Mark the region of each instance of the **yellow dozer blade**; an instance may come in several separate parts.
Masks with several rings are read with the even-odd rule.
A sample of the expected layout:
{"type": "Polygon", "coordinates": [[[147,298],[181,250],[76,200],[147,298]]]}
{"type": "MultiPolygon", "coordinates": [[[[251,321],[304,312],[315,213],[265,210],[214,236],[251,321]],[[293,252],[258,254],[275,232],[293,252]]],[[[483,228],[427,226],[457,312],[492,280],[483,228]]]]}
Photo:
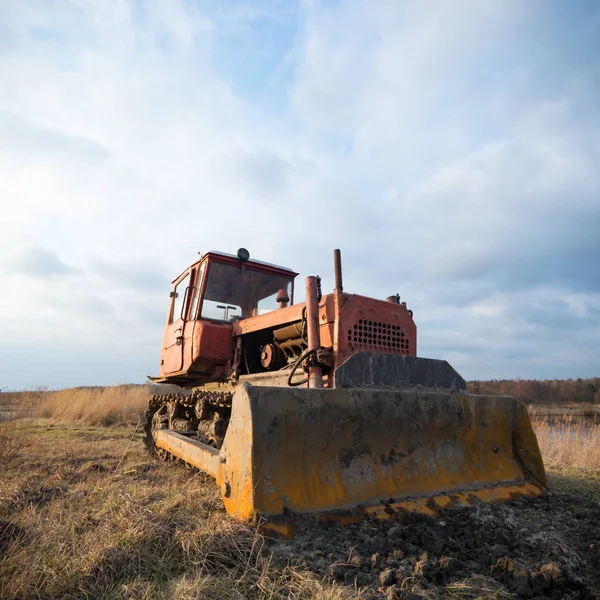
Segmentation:
{"type": "Polygon", "coordinates": [[[233,396],[231,417],[222,447],[218,450],[169,430],[156,431],[156,444],[214,476],[220,486],[227,512],[240,520],[251,520],[259,516],[270,518],[289,513],[343,513],[347,511],[382,518],[393,518],[396,512],[406,509],[427,513],[455,502],[464,503],[540,495],[546,484],[544,468],[537,441],[524,406],[514,398],[412,389],[299,389],[244,385],[233,396]]]}

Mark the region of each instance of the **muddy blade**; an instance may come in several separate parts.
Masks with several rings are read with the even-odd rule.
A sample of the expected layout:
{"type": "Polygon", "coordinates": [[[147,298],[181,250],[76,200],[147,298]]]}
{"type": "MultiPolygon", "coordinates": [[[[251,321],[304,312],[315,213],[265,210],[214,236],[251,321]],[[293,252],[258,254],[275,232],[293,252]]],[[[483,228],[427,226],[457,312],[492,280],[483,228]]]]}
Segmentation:
{"type": "Polygon", "coordinates": [[[513,398],[402,390],[351,389],[318,390],[274,388],[245,386],[234,395],[232,416],[220,455],[216,478],[221,487],[227,512],[240,519],[250,519],[258,514],[273,518],[288,511],[295,513],[325,513],[360,508],[374,516],[386,517],[396,508],[429,509],[433,500],[441,507],[455,499],[469,503],[469,499],[493,500],[538,495],[545,485],[545,473],[539,449],[525,407],[513,398]]]}
{"type": "Polygon", "coordinates": [[[459,393],[390,389],[296,389],[245,385],[233,396],[231,417],[222,447],[218,450],[174,431],[163,429],[151,433],[155,446],[216,477],[227,511],[240,520],[250,520],[259,515],[269,518],[291,513],[339,515],[346,512],[386,519],[403,509],[429,513],[455,501],[467,505],[475,501],[492,501],[539,495],[546,485],[544,468],[537,442],[524,406],[513,398],[493,396],[475,396],[459,393]]]}

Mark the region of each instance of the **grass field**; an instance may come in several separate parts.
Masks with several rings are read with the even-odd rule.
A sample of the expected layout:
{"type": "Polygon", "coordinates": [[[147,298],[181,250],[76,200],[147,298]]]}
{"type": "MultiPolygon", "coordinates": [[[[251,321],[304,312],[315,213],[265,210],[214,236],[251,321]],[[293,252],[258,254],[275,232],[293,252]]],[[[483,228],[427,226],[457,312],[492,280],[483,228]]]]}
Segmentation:
{"type": "Polygon", "coordinates": [[[125,385],[100,388],[69,388],[57,391],[37,392],[12,392],[0,394],[0,412],[3,406],[15,410],[17,416],[23,417],[48,419],[54,423],[85,425],[93,426],[134,425],[142,418],[148,402],[151,386],[134,386],[125,385]]]}
{"type": "Polygon", "coordinates": [[[0,490],[0,517],[5,525],[0,531],[0,598],[6,598],[119,597],[144,598],[242,598],[247,594],[253,598],[343,598],[349,596],[343,588],[324,584],[312,575],[298,568],[271,568],[262,537],[253,528],[231,521],[224,511],[217,487],[203,474],[176,465],[159,463],[148,456],[143,446],[140,433],[121,427],[67,427],[38,422],[17,422],[4,427],[0,436],[0,458],[3,468],[0,490]]]}
{"type": "Polygon", "coordinates": [[[546,467],[566,468],[571,467],[592,470],[600,470],[600,422],[587,423],[569,416],[565,416],[558,419],[551,419],[546,417],[533,421],[533,425],[544,460],[546,467]]]}
{"type": "MultiPolygon", "coordinates": [[[[177,464],[156,462],[145,452],[138,418],[146,403],[148,388],[90,390],[57,392],[46,398],[30,397],[22,404],[25,417],[0,424],[0,598],[112,598],[305,599],[438,598],[526,598],[529,590],[550,590],[553,585],[568,597],[588,597],[594,581],[579,589],[577,584],[600,559],[596,539],[583,539],[587,531],[600,516],[600,470],[600,431],[565,421],[563,436],[545,419],[535,425],[548,470],[553,498],[535,510],[494,508],[473,533],[477,539],[486,533],[482,528],[494,518],[500,524],[490,531],[490,543],[472,551],[475,558],[483,552],[492,556],[502,523],[525,519],[515,526],[516,541],[506,542],[512,557],[503,567],[474,567],[450,545],[439,548],[406,537],[392,544],[388,528],[358,533],[347,529],[319,531],[294,547],[278,546],[248,526],[234,522],[225,514],[218,490],[210,478],[177,464]],[[546,558],[530,565],[524,557],[538,544],[542,557],[547,557],[556,546],[562,551],[554,563],[546,558]],[[572,534],[568,506],[581,511],[582,533],[572,534]],[[543,530],[533,531],[527,541],[522,531],[538,521],[543,530]],[[453,565],[453,575],[439,575],[445,563],[453,565]],[[520,559],[527,569],[525,577],[515,566],[520,559]],[[375,569],[378,554],[383,555],[386,563],[375,569]],[[562,508],[559,514],[551,506],[556,501],[562,508]],[[522,577],[529,587],[521,595],[522,577]],[[518,548],[520,537],[525,538],[523,549],[518,548]],[[391,570],[392,584],[385,580],[391,570]]],[[[422,521],[423,531],[446,531],[447,527],[422,521]]]]}

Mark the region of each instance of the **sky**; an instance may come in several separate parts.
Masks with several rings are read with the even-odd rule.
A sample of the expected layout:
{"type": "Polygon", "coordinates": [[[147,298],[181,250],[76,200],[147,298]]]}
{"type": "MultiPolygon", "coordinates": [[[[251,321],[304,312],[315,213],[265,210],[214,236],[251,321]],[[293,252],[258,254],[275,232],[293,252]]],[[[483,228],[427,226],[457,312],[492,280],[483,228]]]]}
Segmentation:
{"type": "Polygon", "coordinates": [[[171,281],[207,249],[233,253],[243,245],[256,258],[322,277],[325,292],[333,287],[333,247],[342,249],[345,291],[381,298],[398,292],[415,313],[419,355],[447,360],[467,379],[516,378],[570,378],[600,376],[600,5],[592,0],[451,0],[263,0],[252,2],[217,0],[0,0],[0,390],[141,382],[157,373],[171,281]]]}

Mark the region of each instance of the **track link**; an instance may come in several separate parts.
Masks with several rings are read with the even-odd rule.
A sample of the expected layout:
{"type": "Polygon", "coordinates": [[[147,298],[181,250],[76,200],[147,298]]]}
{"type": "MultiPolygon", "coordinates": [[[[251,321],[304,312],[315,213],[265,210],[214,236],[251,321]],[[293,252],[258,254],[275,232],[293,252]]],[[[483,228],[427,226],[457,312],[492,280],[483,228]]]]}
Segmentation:
{"type": "Polygon", "coordinates": [[[233,391],[223,391],[205,390],[198,388],[189,392],[164,394],[151,396],[145,415],[145,443],[150,453],[164,460],[170,459],[171,455],[155,445],[153,432],[159,429],[170,429],[212,446],[220,448],[226,432],[231,411],[233,391]]]}

